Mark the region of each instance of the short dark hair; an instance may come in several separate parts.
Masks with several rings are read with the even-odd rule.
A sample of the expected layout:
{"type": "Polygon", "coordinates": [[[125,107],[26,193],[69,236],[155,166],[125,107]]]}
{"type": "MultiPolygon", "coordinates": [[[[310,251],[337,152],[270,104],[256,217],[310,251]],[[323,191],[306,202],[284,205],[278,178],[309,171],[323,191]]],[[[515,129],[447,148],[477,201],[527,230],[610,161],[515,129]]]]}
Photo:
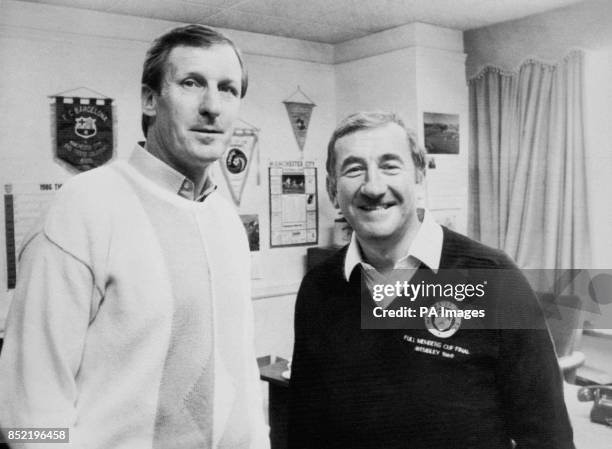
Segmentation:
{"type": "Polygon", "coordinates": [[[417,181],[420,181],[424,177],[426,168],[426,151],[417,141],[416,134],[406,126],[396,113],[380,111],[366,111],[354,113],[350,115],[340,122],[334,131],[329,141],[327,149],[327,157],[326,166],[328,182],[334,185],[336,176],[335,169],[336,161],[335,146],[338,139],[361,130],[379,128],[391,123],[399,125],[406,133],[407,144],[410,151],[414,165],[417,171],[417,181]]]}
{"type": "MultiPolygon", "coordinates": [[[[214,45],[224,44],[230,46],[234,51],[239,61],[242,72],[240,98],[244,97],[247,91],[248,83],[248,73],[241,53],[232,40],[223,34],[207,26],[196,24],[192,24],[175,28],[154,40],[146,55],[143,67],[141,83],[159,94],[168,56],[172,49],[180,46],[209,48],[214,45]]],[[[146,138],[150,117],[142,114],[142,129],[146,138]]]]}

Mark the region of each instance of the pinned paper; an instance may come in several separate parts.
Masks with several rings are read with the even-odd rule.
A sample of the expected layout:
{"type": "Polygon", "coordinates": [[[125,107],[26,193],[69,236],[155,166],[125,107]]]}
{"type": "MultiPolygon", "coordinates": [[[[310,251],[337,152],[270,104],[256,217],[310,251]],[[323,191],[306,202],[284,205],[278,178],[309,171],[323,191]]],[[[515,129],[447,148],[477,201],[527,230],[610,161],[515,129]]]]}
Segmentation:
{"type": "Polygon", "coordinates": [[[301,161],[270,161],[269,172],[270,218],[270,248],[303,245],[316,245],[318,241],[318,209],[317,186],[317,169],[314,161],[301,161]]]}

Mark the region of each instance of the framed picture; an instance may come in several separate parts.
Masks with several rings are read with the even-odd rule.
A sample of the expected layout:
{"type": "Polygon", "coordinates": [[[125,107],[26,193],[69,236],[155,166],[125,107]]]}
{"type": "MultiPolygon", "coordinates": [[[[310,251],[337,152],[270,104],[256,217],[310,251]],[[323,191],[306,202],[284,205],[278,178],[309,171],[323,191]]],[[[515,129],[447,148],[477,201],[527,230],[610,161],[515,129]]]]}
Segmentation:
{"type": "Polygon", "coordinates": [[[430,154],[459,154],[459,114],[449,114],[424,112],[424,138],[426,150],[430,154]]]}
{"type": "Polygon", "coordinates": [[[248,238],[249,246],[251,252],[258,251],[260,250],[260,235],[259,218],[258,214],[241,214],[240,217],[244,226],[248,238]]]}

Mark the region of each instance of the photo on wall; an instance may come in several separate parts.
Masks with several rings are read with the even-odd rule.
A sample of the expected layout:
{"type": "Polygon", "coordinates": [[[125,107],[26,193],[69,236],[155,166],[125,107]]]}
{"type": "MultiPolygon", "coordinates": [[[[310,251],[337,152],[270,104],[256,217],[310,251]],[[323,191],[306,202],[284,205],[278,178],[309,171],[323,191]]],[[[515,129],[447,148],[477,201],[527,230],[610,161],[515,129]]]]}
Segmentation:
{"type": "Polygon", "coordinates": [[[459,154],[459,114],[454,114],[436,113],[424,112],[423,123],[424,121],[424,138],[426,150],[430,154],[459,154]]]}
{"type": "Polygon", "coordinates": [[[295,193],[300,194],[305,194],[305,176],[302,174],[287,174],[289,175],[282,174],[282,193],[285,194],[295,193]]]}
{"type": "Polygon", "coordinates": [[[240,217],[243,224],[248,237],[249,247],[251,252],[258,251],[260,250],[260,234],[259,219],[258,214],[241,214],[240,217]]]}
{"type": "Polygon", "coordinates": [[[318,243],[318,210],[317,187],[317,169],[314,161],[307,161],[295,160],[293,161],[270,161],[269,174],[270,216],[270,248],[306,245],[314,245],[318,243]]]}

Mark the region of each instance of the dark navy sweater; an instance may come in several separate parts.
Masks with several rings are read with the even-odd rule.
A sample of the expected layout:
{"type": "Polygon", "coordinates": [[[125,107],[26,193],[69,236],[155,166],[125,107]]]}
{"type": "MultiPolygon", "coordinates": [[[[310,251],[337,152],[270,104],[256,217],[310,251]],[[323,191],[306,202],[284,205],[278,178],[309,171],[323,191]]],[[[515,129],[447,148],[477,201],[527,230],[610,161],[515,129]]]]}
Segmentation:
{"type": "MultiPolygon", "coordinates": [[[[544,326],[540,329],[461,330],[448,338],[438,338],[424,329],[394,330],[367,330],[360,327],[361,268],[355,268],[348,283],[342,274],[346,247],[306,275],[299,290],[295,314],[295,341],[290,388],[289,445],[291,449],[358,448],[464,448],[477,449],[512,448],[513,440],[519,448],[573,448],[572,432],[563,398],[562,380],[550,337],[544,326]],[[454,357],[448,358],[415,350],[416,341],[422,346],[452,345],[454,357]]],[[[514,282],[531,291],[518,269],[505,254],[444,228],[444,237],[440,268],[502,268],[516,272],[514,282]]],[[[540,313],[534,320],[545,320],[540,313]]]]}

